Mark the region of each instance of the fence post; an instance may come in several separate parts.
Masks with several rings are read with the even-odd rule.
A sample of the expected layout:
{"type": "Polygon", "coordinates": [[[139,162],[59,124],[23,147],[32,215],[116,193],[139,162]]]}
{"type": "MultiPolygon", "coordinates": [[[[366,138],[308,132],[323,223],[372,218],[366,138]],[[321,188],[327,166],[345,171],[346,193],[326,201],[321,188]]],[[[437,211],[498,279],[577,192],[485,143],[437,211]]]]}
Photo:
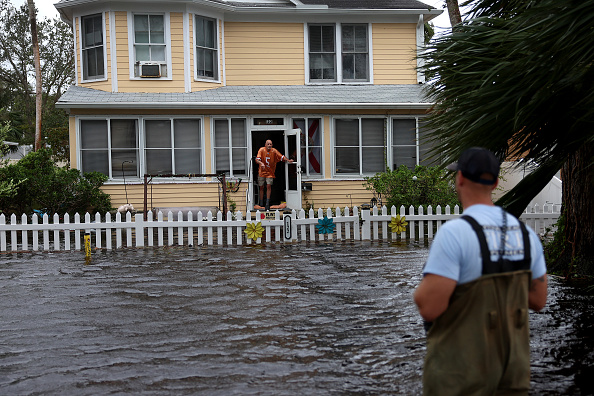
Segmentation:
{"type": "Polygon", "coordinates": [[[362,221],[361,228],[361,240],[370,240],[371,238],[371,219],[370,210],[368,209],[362,209],[361,212],[362,221]]]}
{"type": "Polygon", "coordinates": [[[135,214],[135,225],[136,243],[136,247],[143,247],[144,245],[144,214],[135,214]]]}

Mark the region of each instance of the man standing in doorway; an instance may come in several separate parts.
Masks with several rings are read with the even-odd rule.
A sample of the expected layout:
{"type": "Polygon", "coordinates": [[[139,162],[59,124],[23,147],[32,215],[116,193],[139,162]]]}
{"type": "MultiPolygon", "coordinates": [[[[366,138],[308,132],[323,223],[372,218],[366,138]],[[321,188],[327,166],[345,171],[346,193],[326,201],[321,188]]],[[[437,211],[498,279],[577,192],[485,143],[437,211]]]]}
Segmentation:
{"type": "Polygon", "coordinates": [[[527,395],[530,383],[530,365],[528,308],[538,311],[545,307],[547,291],[547,278],[542,246],[536,233],[492,202],[491,194],[497,185],[500,163],[493,153],[483,148],[474,147],[464,151],[458,162],[447,167],[456,172],[455,187],[464,210],[464,216],[449,221],[441,227],[432,244],[427,262],[423,270],[423,278],[413,296],[427,329],[427,352],[424,365],[423,382],[423,395],[487,395],[502,394],[527,395]]]}
{"type": "Polygon", "coordinates": [[[271,140],[266,140],[265,146],[260,148],[256,158],[256,162],[259,166],[258,182],[259,188],[259,195],[260,199],[259,203],[261,207],[264,207],[267,212],[270,208],[270,201],[272,186],[275,176],[276,164],[280,161],[291,163],[295,162],[293,160],[286,157],[273,147],[273,144],[271,140]],[[266,199],[264,204],[264,186],[266,183],[266,199]]]}

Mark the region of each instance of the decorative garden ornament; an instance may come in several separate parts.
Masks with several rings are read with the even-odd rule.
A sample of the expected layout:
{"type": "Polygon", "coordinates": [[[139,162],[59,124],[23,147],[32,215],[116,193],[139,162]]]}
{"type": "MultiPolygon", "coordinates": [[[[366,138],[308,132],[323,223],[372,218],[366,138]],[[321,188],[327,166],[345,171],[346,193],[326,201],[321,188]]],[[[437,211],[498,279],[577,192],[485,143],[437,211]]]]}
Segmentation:
{"type": "Polygon", "coordinates": [[[319,234],[333,234],[336,226],[334,223],[332,218],[328,218],[327,216],[324,216],[324,218],[318,220],[318,225],[316,225],[319,234]]]}
{"type": "Polygon", "coordinates": [[[247,235],[247,237],[254,240],[262,237],[264,229],[261,222],[256,222],[258,223],[247,223],[246,226],[246,230],[244,231],[247,235]]]}
{"type": "Polygon", "coordinates": [[[389,225],[393,233],[397,233],[399,234],[406,231],[406,227],[408,224],[408,222],[406,222],[405,216],[400,217],[400,215],[398,215],[394,217],[393,216],[389,225]]]}

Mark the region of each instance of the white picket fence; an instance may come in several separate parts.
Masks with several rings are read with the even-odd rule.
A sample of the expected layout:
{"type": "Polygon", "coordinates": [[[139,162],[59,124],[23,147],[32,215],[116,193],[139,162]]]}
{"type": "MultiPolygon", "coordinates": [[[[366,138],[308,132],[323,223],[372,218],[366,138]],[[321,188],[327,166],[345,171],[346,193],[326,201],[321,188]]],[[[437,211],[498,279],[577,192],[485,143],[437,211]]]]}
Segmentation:
{"type": "MultiPolygon", "coordinates": [[[[73,218],[73,223],[67,213],[62,219],[56,214],[51,218],[45,214],[40,218],[35,214],[30,218],[22,214],[19,222],[16,215],[11,215],[8,225],[4,214],[0,215],[0,252],[42,251],[64,251],[84,249],[84,235],[89,234],[92,249],[114,249],[151,246],[237,245],[268,242],[280,242],[285,243],[310,241],[371,240],[431,240],[443,222],[461,215],[456,205],[452,213],[448,205],[442,214],[442,208],[437,206],[434,214],[430,206],[425,214],[421,206],[416,212],[412,206],[407,212],[403,206],[399,211],[393,206],[389,212],[385,206],[380,209],[364,210],[345,208],[294,211],[284,215],[276,211],[273,218],[267,218],[264,213],[248,211],[244,219],[242,212],[228,213],[224,221],[222,212],[217,212],[216,219],[209,211],[204,217],[200,211],[195,220],[190,213],[158,213],[155,220],[152,212],[148,212],[146,221],[141,214],[116,214],[114,220],[109,212],[106,216],[85,214],[83,222],[77,213],[73,218]],[[389,226],[390,222],[397,214],[404,216],[408,224],[405,232],[398,234],[392,232],[389,226]],[[252,240],[244,233],[249,223],[255,224],[260,223],[264,230],[262,237],[252,240]],[[329,234],[319,233],[317,227],[324,217],[330,219],[334,229],[329,234]]],[[[555,223],[559,215],[558,209],[537,207],[528,209],[521,217],[530,226],[541,234],[555,223]]]]}

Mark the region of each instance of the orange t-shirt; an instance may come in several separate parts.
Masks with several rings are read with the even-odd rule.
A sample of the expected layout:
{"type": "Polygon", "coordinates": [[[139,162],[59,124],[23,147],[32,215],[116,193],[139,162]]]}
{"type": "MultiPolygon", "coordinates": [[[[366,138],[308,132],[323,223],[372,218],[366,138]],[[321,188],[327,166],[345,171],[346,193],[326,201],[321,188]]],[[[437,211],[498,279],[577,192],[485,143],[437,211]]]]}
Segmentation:
{"type": "Polygon", "coordinates": [[[265,164],[265,168],[263,169],[259,166],[259,176],[267,178],[274,178],[275,174],[276,166],[278,162],[283,160],[284,156],[277,149],[273,148],[268,152],[264,146],[258,150],[257,158],[265,164]]]}

